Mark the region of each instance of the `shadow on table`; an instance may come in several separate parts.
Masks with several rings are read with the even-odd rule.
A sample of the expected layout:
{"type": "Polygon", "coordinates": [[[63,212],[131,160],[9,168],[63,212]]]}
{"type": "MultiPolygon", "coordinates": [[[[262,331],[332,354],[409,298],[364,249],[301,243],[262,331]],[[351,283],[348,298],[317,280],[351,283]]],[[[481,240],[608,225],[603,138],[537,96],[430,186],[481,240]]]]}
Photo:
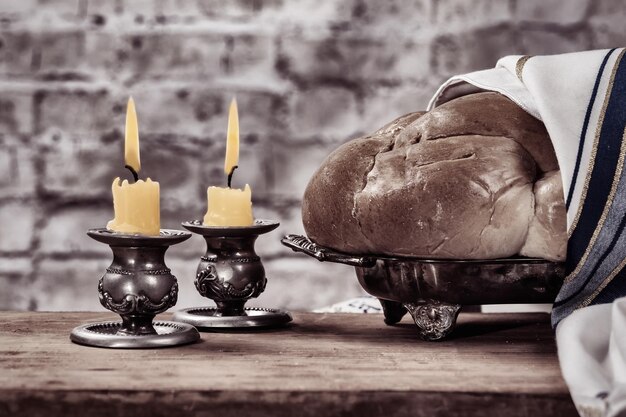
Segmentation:
{"type": "Polygon", "coordinates": [[[447,340],[455,340],[486,335],[497,335],[506,336],[509,330],[525,328],[529,334],[534,332],[544,334],[546,333],[546,328],[550,326],[549,314],[541,313],[471,313],[460,316],[456,327],[447,340]]]}
{"type": "Polygon", "coordinates": [[[236,328],[209,328],[197,327],[198,331],[202,333],[215,333],[238,334],[273,333],[281,333],[292,330],[294,326],[298,325],[290,321],[290,323],[275,327],[258,327],[236,328]]]}
{"type": "MultiPolygon", "coordinates": [[[[422,342],[433,344],[451,342],[475,338],[485,341],[494,341],[523,338],[532,339],[553,338],[553,333],[550,326],[549,315],[545,313],[461,313],[455,329],[445,340],[433,342],[422,342]]],[[[306,333],[308,335],[316,335],[322,338],[326,336],[340,337],[348,339],[358,339],[369,342],[374,340],[380,343],[393,344],[404,344],[409,340],[419,343],[418,329],[408,314],[400,323],[390,326],[384,324],[382,315],[374,315],[381,321],[375,320],[364,320],[359,314],[341,314],[341,323],[337,323],[338,313],[327,313],[334,316],[334,320],[318,320],[314,322],[302,323],[295,323],[290,331],[306,333]]]]}

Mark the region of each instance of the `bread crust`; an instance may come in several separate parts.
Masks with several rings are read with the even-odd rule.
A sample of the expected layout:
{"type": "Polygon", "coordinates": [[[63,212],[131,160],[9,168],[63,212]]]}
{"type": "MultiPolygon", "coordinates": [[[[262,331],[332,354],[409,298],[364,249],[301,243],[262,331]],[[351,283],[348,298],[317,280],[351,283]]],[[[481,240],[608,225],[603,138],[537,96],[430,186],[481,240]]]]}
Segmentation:
{"type": "Polygon", "coordinates": [[[369,136],[353,140],[341,146],[328,157],[313,176],[305,192],[302,213],[304,226],[309,237],[318,244],[346,253],[448,259],[492,259],[517,255],[538,256],[553,260],[563,260],[566,246],[565,215],[558,165],[547,133],[542,123],[526,113],[508,99],[496,93],[480,93],[458,98],[427,113],[413,113],[400,117],[369,136]]]}

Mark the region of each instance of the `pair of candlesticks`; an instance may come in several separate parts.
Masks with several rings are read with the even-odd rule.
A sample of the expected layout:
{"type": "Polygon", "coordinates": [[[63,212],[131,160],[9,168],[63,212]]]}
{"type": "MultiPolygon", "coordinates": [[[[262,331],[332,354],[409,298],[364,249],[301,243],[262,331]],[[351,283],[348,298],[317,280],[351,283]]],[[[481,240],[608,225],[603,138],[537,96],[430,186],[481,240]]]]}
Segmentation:
{"type": "Polygon", "coordinates": [[[288,323],[293,319],[288,312],[275,309],[255,308],[245,308],[245,302],[263,293],[267,280],[261,258],[256,254],[254,245],[258,236],[276,229],[280,223],[267,220],[256,220],[252,226],[228,227],[205,226],[198,220],[181,223],[184,228],[205,238],[207,249],[205,255],[201,257],[194,284],[201,295],[214,300],[216,306],[184,309],[175,313],[171,321],[152,321],[156,315],[167,310],[176,304],[178,295],[177,279],[165,264],[165,253],[169,246],[182,242],[191,237],[191,233],[179,230],[161,230],[159,236],[150,236],[126,234],[104,229],[91,229],[87,233],[90,237],[111,247],[113,254],[113,261],[99,281],[98,290],[100,301],[103,306],[121,316],[122,322],[105,322],[85,324],[74,328],[69,338],[74,342],[83,345],[112,348],[148,348],[180,345],[194,342],[200,339],[199,330],[221,330],[247,328],[264,328],[280,326],[288,323]]]}

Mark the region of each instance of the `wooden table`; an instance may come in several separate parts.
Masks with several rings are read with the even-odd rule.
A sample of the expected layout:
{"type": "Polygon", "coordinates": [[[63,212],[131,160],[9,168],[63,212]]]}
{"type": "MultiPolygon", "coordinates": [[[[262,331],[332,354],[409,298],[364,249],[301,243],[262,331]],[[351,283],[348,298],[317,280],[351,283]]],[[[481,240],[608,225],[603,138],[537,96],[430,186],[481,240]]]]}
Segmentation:
{"type": "Polygon", "coordinates": [[[446,416],[577,416],[559,370],[553,333],[546,314],[461,314],[453,339],[441,342],[423,342],[417,338],[415,328],[408,317],[395,327],[384,326],[381,315],[295,313],[292,327],[271,331],[216,333],[204,333],[200,343],[182,347],[145,350],[116,350],[84,347],[70,343],[68,336],[74,326],[88,321],[109,320],[116,316],[106,313],[43,313],[1,312],[0,317],[0,416],[60,416],[175,417],[183,415],[206,416],[446,416]]]}

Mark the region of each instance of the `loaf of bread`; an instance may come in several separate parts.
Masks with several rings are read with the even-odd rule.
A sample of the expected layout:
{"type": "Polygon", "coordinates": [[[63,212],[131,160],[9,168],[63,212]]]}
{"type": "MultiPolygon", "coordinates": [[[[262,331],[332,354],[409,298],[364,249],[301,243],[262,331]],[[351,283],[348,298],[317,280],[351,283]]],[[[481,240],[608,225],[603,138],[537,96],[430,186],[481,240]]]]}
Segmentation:
{"type": "Polygon", "coordinates": [[[497,93],[478,93],[455,99],[427,113],[413,113],[400,117],[371,135],[347,142],[330,154],[309,182],[304,195],[302,210],[303,223],[308,237],[318,244],[346,253],[446,259],[494,259],[521,255],[559,261],[565,258],[567,238],[562,186],[556,157],[544,125],[507,98],[497,93]]]}

